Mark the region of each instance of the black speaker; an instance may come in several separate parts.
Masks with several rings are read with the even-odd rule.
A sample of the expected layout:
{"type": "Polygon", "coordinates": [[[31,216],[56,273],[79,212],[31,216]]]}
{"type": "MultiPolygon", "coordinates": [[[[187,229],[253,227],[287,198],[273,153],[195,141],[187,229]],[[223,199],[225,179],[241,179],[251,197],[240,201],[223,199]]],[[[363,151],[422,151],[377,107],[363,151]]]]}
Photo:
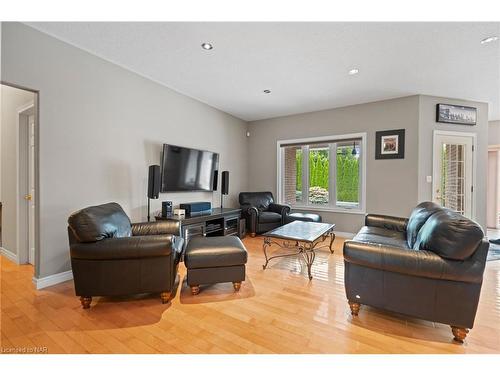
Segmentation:
{"type": "Polygon", "coordinates": [[[214,170],[213,182],[212,189],[214,191],[216,191],[218,186],[218,170],[214,170]]]}
{"type": "Polygon", "coordinates": [[[226,195],[229,193],[229,171],[223,171],[221,175],[221,194],[226,195]]]}
{"type": "Polygon", "coordinates": [[[172,214],[172,201],[163,201],[162,204],[162,217],[166,217],[172,214]]]}
{"type": "Polygon", "coordinates": [[[153,199],[157,199],[159,198],[160,186],[160,166],[158,165],[151,165],[150,167],[149,165],[148,182],[148,192],[147,194],[148,198],[153,199]]]}

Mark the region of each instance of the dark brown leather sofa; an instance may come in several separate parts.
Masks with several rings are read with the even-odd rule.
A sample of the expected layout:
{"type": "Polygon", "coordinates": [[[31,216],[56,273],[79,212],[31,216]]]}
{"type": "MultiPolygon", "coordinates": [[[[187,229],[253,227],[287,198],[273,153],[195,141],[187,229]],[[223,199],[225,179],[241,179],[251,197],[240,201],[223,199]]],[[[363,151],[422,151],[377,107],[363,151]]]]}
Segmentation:
{"type": "Polygon", "coordinates": [[[72,269],[76,295],[80,297],[83,308],[89,308],[93,296],[115,296],[145,293],[160,293],[162,303],[166,303],[170,300],[176,278],[178,265],[181,256],[183,241],[180,235],[180,223],[175,221],[163,221],[132,224],[120,205],[115,202],[96,206],[88,207],[72,214],[68,220],[68,230],[72,269]]]}
{"type": "Polygon", "coordinates": [[[473,327],[481,289],[486,259],[489,246],[479,225],[455,212],[441,207],[431,202],[425,202],[418,205],[413,211],[409,219],[379,215],[366,215],[365,225],[351,241],[346,241],[344,245],[345,277],[345,288],[352,314],[356,317],[362,304],[412,316],[418,318],[450,325],[456,341],[463,342],[469,329],[473,327]]]}
{"type": "Polygon", "coordinates": [[[255,235],[269,231],[283,225],[285,218],[290,211],[290,206],[286,205],[275,204],[272,192],[241,192],[239,195],[239,201],[243,216],[246,220],[248,230],[251,236],[255,238],[255,235]]]}

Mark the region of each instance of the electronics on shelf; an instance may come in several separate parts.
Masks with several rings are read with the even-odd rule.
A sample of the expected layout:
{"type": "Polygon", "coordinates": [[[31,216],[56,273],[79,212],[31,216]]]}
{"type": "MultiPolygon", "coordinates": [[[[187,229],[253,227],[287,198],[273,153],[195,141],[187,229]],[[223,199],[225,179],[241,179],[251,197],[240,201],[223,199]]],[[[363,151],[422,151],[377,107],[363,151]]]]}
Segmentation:
{"type": "Polygon", "coordinates": [[[186,214],[186,215],[191,216],[201,215],[209,213],[211,213],[211,202],[193,202],[189,203],[182,203],[180,204],[180,208],[185,210],[186,214]]]}

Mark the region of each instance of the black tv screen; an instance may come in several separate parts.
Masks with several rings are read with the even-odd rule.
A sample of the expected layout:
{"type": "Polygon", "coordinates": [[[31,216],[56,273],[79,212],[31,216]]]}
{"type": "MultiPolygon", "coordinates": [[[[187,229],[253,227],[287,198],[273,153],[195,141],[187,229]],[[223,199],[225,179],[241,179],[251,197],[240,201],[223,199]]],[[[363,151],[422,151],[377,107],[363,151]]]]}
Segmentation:
{"type": "Polygon", "coordinates": [[[163,144],[162,162],[161,165],[162,169],[161,186],[161,192],[194,191],[213,191],[214,175],[218,169],[219,155],[213,152],[193,149],[173,145],[163,144]]]}

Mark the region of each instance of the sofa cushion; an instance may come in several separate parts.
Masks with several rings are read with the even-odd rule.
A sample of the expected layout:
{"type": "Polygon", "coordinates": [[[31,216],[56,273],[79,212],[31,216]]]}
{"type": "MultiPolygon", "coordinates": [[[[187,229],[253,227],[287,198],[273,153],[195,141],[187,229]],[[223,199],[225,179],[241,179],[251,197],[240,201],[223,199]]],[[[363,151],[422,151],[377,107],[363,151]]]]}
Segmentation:
{"type": "Polygon", "coordinates": [[[279,214],[274,212],[268,211],[264,211],[259,214],[259,218],[258,219],[259,223],[272,223],[281,222],[282,216],[279,214]]]}
{"type": "Polygon", "coordinates": [[[343,253],[345,262],[364,267],[403,274],[434,279],[456,281],[474,283],[481,283],[485,264],[484,258],[487,252],[488,244],[485,240],[479,246],[481,249],[482,254],[475,255],[471,258],[465,261],[459,262],[443,258],[437,254],[431,251],[422,250],[404,249],[398,247],[386,246],[379,244],[363,243],[352,240],[344,243],[343,253]]]}
{"type": "Polygon", "coordinates": [[[234,266],[247,264],[247,252],[243,244],[239,238],[235,236],[221,236],[219,237],[194,237],[190,239],[186,247],[184,260],[185,264],[188,269],[234,266]]]}
{"type": "Polygon", "coordinates": [[[378,227],[364,226],[360,230],[353,239],[353,241],[367,243],[371,243],[401,248],[408,249],[406,238],[404,232],[400,232],[378,227]]]}
{"type": "Polygon", "coordinates": [[[130,237],[132,232],[130,220],[119,204],[114,202],[96,206],[88,207],[74,213],[69,217],[68,222],[69,226],[76,238],[80,242],[92,242],[99,241],[106,238],[111,238],[130,237]]]}
{"type": "Polygon", "coordinates": [[[418,234],[420,230],[430,216],[443,209],[441,207],[433,202],[422,202],[414,208],[411,214],[406,228],[407,232],[407,243],[410,248],[413,248],[418,234]]]}
{"type": "Polygon", "coordinates": [[[413,249],[428,250],[433,252],[444,258],[456,260],[465,260],[474,254],[484,237],[484,233],[479,225],[473,221],[468,219],[456,212],[448,209],[441,209],[430,216],[420,230],[418,234],[413,249]]]}

